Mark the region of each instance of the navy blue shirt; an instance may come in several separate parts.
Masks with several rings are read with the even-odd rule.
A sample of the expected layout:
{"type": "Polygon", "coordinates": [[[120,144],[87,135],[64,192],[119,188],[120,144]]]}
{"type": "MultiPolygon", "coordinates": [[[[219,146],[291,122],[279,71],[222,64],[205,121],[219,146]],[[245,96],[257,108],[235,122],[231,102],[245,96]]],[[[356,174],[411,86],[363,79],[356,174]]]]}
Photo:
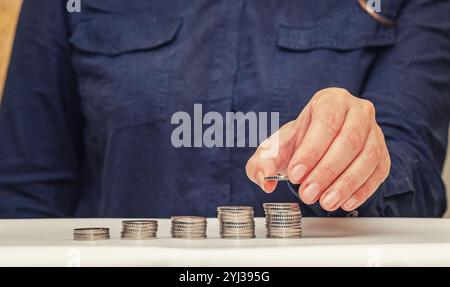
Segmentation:
{"type": "MultiPolygon", "coordinates": [[[[255,148],[175,148],[171,143],[171,116],[178,111],[193,113],[194,103],[202,104],[204,111],[280,112],[280,125],[295,118],[316,91],[330,86],[345,88],[355,95],[373,102],[377,110],[377,119],[385,135],[392,160],[391,174],[385,183],[358,211],[361,216],[441,216],[446,208],[445,188],[440,175],[445,156],[450,109],[450,0],[381,0],[382,14],[395,22],[395,26],[384,26],[360,8],[357,0],[306,0],[302,1],[258,0],[132,0],[81,0],[81,13],[67,13],[65,0],[24,0],[0,112],[0,217],[165,217],[177,214],[215,216],[217,205],[241,204],[256,206],[256,215],[262,215],[261,202],[296,201],[284,183],[272,194],[266,194],[246,178],[244,167],[255,148]]],[[[301,206],[305,216],[345,215],[342,211],[328,213],[315,206],[301,206]]]]}

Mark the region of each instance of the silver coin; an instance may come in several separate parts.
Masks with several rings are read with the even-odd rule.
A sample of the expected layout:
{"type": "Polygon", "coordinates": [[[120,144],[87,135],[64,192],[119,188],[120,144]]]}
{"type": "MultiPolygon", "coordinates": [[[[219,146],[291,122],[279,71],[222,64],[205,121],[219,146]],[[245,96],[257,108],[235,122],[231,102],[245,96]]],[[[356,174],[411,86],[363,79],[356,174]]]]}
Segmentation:
{"type": "Polygon", "coordinates": [[[278,209],[283,210],[289,209],[290,210],[298,210],[300,209],[300,205],[297,203],[266,203],[264,204],[263,205],[263,209],[266,210],[274,210],[278,209]]]}
{"type": "Polygon", "coordinates": [[[243,211],[231,210],[229,211],[218,211],[217,214],[220,215],[237,216],[252,216],[254,215],[254,211],[243,211]]]}
{"type": "Polygon", "coordinates": [[[156,237],[121,237],[122,240],[149,240],[156,239],[156,237]]]}
{"type": "Polygon", "coordinates": [[[253,214],[249,215],[244,215],[238,214],[234,215],[228,214],[220,214],[216,217],[220,220],[252,220],[254,219],[254,215],[253,214]]]}
{"type": "Polygon", "coordinates": [[[301,222],[302,220],[302,218],[266,218],[266,222],[284,222],[288,223],[295,222],[301,222]]]}
{"type": "Polygon", "coordinates": [[[109,233],[109,228],[98,227],[95,227],[91,228],[77,228],[73,230],[74,232],[74,234],[96,234],[100,233],[101,234],[105,233],[109,233]]]}
{"type": "Polygon", "coordinates": [[[297,220],[301,220],[302,218],[302,216],[266,216],[266,221],[269,220],[282,221],[297,220]]]}
{"type": "Polygon", "coordinates": [[[286,230],[282,229],[280,230],[270,230],[266,233],[272,235],[289,235],[302,233],[302,231],[301,229],[293,230],[286,230]]]}
{"type": "Polygon", "coordinates": [[[173,233],[206,233],[206,229],[188,229],[186,230],[174,229],[169,230],[173,233]]]}
{"type": "Polygon", "coordinates": [[[156,232],[128,232],[124,231],[126,232],[121,232],[121,234],[129,235],[138,236],[154,235],[158,233],[156,232]]]}
{"type": "Polygon", "coordinates": [[[123,222],[122,220],[122,225],[130,226],[131,225],[158,225],[158,221],[154,220],[124,220],[123,222]]]}
{"type": "Polygon", "coordinates": [[[289,181],[289,179],[287,175],[279,174],[278,175],[272,176],[268,176],[264,177],[264,180],[271,181],[289,181]]]}
{"type": "Polygon", "coordinates": [[[265,227],[269,227],[269,229],[277,229],[275,228],[282,229],[297,229],[302,227],[301,223],[298,223],[294,224],[272,224],[265,227]]]}
{"type": "Polygon", "coordinates": [[[203,240],[207,238],[206,236],[202,237],[192,237],[176,236],[172,236],[173,239],[179,239],[194,240],[203,240]]]}
{"type": "Polygon", "coordinates": [[[224,225],[220,225],[224,228],[238,228],[236,229],[245,228],[255,228],[255,224],[222,224],[224,225]]]}
{"type": "Polygon", "coordinates": [[[238,212],[219,212],[218,215],[218,217],[246,217],[244,218],[250,217],[254,217],[254,213],[238,212]]]}
{"type": "Polygon", "coordinates": [[[297,236],[301,236],[302,234],[302,232],[293,232],[287,233],[289,232],[283,233],[274,233],[271,232],[267,233],[267,236],[270,237],[280,237],[297,236]]]}
{"type": "Polygon", "coordinates": [[[235,228],[244,227],[254,227],[255,225],[255,223],[251,222],[246,223],[230,222],[224,222],[220,225],[226,227],[237,227],[235,228]]]}
{"type": "Polygon", "coordinates": [[[202,222],[206,221],[206,219],[205,217],[195,216],[172,216],[171,219],[171,221],[192,222],[202,222]]]}
{"type": "Polygon", "coordinates": [[[200,225],[196,225],[188,226],[173,224],[171,227],[171,228],[176,229],[186,230],[199,229],[205,229],[206,231],[207,227],[208,226],[200,225]]]}
{"type": "Polygon", "coordinates": [[[290,236],[267,236],[267,238],[278,239],[298,239],[302,237],[301,233],[300,235],[290,236]]]}
{"type": "Polygon", "coordinates": [[[106,240],[110,239],[110,236],[108,235],[104,236],[74,236],[74,240],[79,241],[93,241],[106,240]]]}
{"type": "Polygon", "coordinates": [[[74,237],[75,238],[105,238],[111,236],[108,234],[95,234],[97,235],[92,234],[80,235],[75,234],[74,237]]]}
{"type": "Polygon", "coordinates": [[[301,229],[301,224],[296,224],[294,225],[266,225],[266,228],[270,230],[279,229],[301,229]]]}
{"type": "Polygon", "coordinates": [[[297,230],[301,229],[301,225],[291,226],[293,225],[288,226],[284,226],[278,225],[280,226],[266,226],[266,227],[269,231],[284,230],[297,230]]]}
{"type": "Polygon", "coordinates": [[[228,224],[226,223],[235,224],[245,224],[254,223],[254,219],[240,220],[227,220],[221,219],[220,218],[219,223],[228,224]]]}
{"type": "Polygon", "coordinates": [[[121,232],[128,233],[157,233],[158,230],[154,229],[154,230],[149,229],[147,230],[132,230],[122,229],[121,232]]]}
{"type": "Polygon", "coordinates": [[[123,237],[140,238],[152,238],[156,237],[156,234],[127,234],[121,233],[122,238],[123,237]]]}
{"type": "Polygon", "coordinates": [[[183,226],[187,227],[192,226],[206,226],[207,224],[207,222],[185,222],[177,221],[173,221],[172,220],[171,225],[183,226]]]}
{"type": "Polygon", "coordinates": [[[266,225],[284,225],[301,224],[302,222],[302,220],[300,219],[296,220],[266,220],[266,225]]]}
{"type": "Polygon", "coordinates": [[[239,225],[241,226],[237,225],[224,225],[219,229],[223,230],[227,230],[228,229],[230,230],[235,229],[239,229],[237,230],[242,229],[240,230],[247,229],[255,229],[255,225],[239,225]]]}
{"type": "Polygon", "coordinates": [[[207,229],[207,226],[205,225],[188,225],[190,226],[184,225],[172,224],[170,228],[175,229],[185,230],[196,229],[207,229]]]}
{"type": "Polygon", "coordinates": [[[293,219],[297,219],[302,218],[302,215],[300,214],[266,214],[266,219],[287,219],[285,220],[293,219]]]}
{"type": "Polygon", "coordinates": [[[277,209],[266,209],[264,210],[266,214],[291,214],[289,213],[296,214],[301,214],[301,210],[299,209],[283,209],[279,208],[277,209]]]}
{"type": "Polygon", "coordinates": [[[207,234],[204,232],[170,232],[171,235],[188,236],[204,236],[207,234]]]}
{"type": "Polygon", "coordinates": [[[228,240],[242,240],[253,239],[256,237],[254,236],[250,236],[238,237],[230,236],[232,237],[226,236],[222,237],[221,238],[221,239],[228,240]]]}
{"type": "Polygon", "coordinates": [[[279,209],[275,210],[265,210],[265,214],[268,215],[287,215],[291,214],[300,215],[302,214],[300,210],[284,210],[279,209]]]}
{"type": "Polygon", "coordinates": [[[221,230],[220,229],[219,234],[245,234],[249,233],[254,234],[255,232],[255,230],[253,229],[249,229],[245,230],[221,230]]]}
{"type": "Polygon", "coordinates": [[[169,230],[173,233],[206,233],[206,229],[194,229],[190,230],[174,229],[169,230]]]}
{"type": "Polygon", "coordinates": [[[144,226],[140,227],[136,226],[124,226],[123,228],[122,226],[122,231],[131,231],[129,232],[138,231],[156,231],[158,230],[158,226],[144,226]]]}
{"type": "Polygon", "coordinates": [[[253,207],[245,206],[221,206],[223,207],[218,207],[217,210],[218,213],[224,212],[235,213],[235,212],[240,213],[238,212],[247,213],[252,213],[254,212],[254,208],[253,207]]]}
{"type": "Polygon", "coordinates": [[[226,225],[245,225],[254,224],[254,220],[219,220],[219,224],[226,225]]]}

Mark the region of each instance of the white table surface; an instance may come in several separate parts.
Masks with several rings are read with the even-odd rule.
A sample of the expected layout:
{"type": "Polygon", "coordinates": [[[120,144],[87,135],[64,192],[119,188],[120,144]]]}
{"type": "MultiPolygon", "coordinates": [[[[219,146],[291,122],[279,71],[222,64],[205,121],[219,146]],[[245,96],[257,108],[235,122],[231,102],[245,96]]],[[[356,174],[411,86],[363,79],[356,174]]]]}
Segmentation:
{"type": "Polygon", "coordinates": [[[194,240],[172,239],[169,236],[170,223],[169,219],[159,219],[158,239],[140,241],[120,240],[121,219],[73,219],[21,220],[0,220],[0,266],[450,266],[450,219],[336,218],[303,218],[303,238],[282,240],[265,238],[264,218],[256,218],[256,239],[242,240],[219,239],[217,219],[208,219],[208,240],[194,240]],[[91,242],[73,241],[73,227],[109,227],[111,232],[111,240],[91,242]]]}

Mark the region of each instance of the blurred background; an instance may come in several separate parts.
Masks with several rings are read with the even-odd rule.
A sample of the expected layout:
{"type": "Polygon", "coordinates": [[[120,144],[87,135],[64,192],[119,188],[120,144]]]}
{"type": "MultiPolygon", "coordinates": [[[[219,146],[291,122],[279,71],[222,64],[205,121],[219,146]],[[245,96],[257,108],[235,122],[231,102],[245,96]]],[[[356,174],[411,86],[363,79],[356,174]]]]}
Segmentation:
{"type": "MultiPolygon", "coordinates": [[[[22,0],[0,0],[0,100],[3,93],[4,81],[5,81],[8,63],[12,48],[14,33],[17,22],[22,0]]],[[[443,177],[447,187],[448,187],[450,187],[450,159],[449,161],[450,147],[447,153],[447,158],[446,165],[443,172],[443,177]]],[[[446,216],[450,218],[450,211],[447,211],[446,216]]],[[[450,192],[448,188],[447,191],[448,195],[447,198],[449,199],[450,192]]],[[[450,130],[449,133],[450,136],[450,130]]]]}

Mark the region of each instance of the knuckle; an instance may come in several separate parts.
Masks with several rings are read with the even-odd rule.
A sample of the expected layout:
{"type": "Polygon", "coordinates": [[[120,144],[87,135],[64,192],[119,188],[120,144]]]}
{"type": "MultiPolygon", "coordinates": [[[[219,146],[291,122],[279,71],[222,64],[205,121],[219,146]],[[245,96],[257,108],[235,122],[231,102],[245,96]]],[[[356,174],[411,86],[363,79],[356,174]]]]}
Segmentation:
{"type": "Polygon", "coordinates": [[[247,161],[245,168],[246,174],[249,178],[250,176],[250,172],[251,168],[250,163],[251,158],[249,161],[247,161]]]}
{"type": "Polygon", "coordinates": [[[245,168],[247,176],[251,178],[253,177],[253,173],[255,169],[255,160],[253,155],[247,162],[245,168]]]}
{"type": "Polygon", "coordinates": [[[383,182],[389,175],[390,171],[390,164],[389,162],[385,162],[383,165],[382,170],[382,178],[383,182]]]}
{"type": "Polygon", "coordinates": [[[319,91],[317,94],[318,97],[336,101],[344,102],[349,99],[352,95],[346,89],[337,87],[330,87],[319,91]]]}
{"type": "Polygon", "coordinates": [[[348,97],[352,96],[350,92],[347,89],[338,87],[334,87],[333,89],[334,89],[336,93],[343,97],[348,97]]]}
{"type": "Polygon", "coordinates": [[[359,204],[360,203],[364,201],[366,197],[366,194],[368,194],[369,190],[366,186],[364,187],[363,187],[356,192],[352,194],[352,198],[353,196],[359,204]]]}
{"type": "Polygon", "coordinates": [[[371,162],[378,163],[381,161],[382,157],[382,150],[380,147],[376,146],[373,146],[368,148],[366,153],[367,155],[368,160],[371,162]]]}
{"type": "Polygon", "coordinates": [[[319,159],[321,156],[321,155],[316,148],[310,145],[305,145],[307,146],[303,147],[305,155],[307,159],[310,159],[314,161],[319,159]]]}
{"type": "Polygon", "coordinates": [[[319,116],[318,120],[324,127],[334,134],[336,134],[339,128],[339,125],[338,114],[334,112],[326,112],[319,116]]]}
{"type": "Polygon", "coordinates": [[[375,180],[377,184],[381,183],[388,177],[389,171],[386,165],[385,164],[381,164],[377,170],[375,177],[375,180]]]}
{"type": "Polygon", "coordinates": [[[363,99],[361,99],[361,104],[363,108],[365,114],[373,118],[375,117],[376,110],[374,105],[371,101],[363,99]]]}
{"type": "Polygon", "coordinates": [[[351,96],[351,94],[347,89],[339,87],[331,87],[324,89],[324,91],[338,95],[342,97],[347,97],[351,96]]]}
{"type": "Polygon", "coordinates": [[[377,123],[375,126],[376,131],[381,139],[382,139],[384,143],[385,140],[384,133],[380,126],[377,123]]]}
{"type": "Polygon", "coordinates": [[[343,185],[343,191],[347,193],[347,192],[351,192],[357,189],[357,181],[355,177],[354,176],[346,175],[341,178],[341,181],[343,185]]]}
{"type": "Polygon", "coordinates": [[[362,202],[366,200],[366,198],[370,197],[370,196],[375,190],[375,189],[372,185],[365,183],[354,193],[354,195],[356,198],[358,202],[362,202]]]}
{"type": "Polygon", "coordinates": [[[391,159],[389,155],[389,153],[387,153],[386,159],[387,169],[389,174],[390,170],[392,164],[391,159]]]}
{"type": "Polygon", "coordinates": [[[347,145],[351,147],[352,150],[359,150],[363,148],[364,144],[364,139],[363,134],[359,128],[353,128],[344,136],[344,140],[347,145]]]}
{"type": "Polygon", "coordinates": [[[324,166],[319,166],[317,167],[315,172],[316,176],[324,179],[327,181],[331,181],[335,179],[336,177],[336,171],[332,168],[330,166],[322,165],[324,166]]]}

